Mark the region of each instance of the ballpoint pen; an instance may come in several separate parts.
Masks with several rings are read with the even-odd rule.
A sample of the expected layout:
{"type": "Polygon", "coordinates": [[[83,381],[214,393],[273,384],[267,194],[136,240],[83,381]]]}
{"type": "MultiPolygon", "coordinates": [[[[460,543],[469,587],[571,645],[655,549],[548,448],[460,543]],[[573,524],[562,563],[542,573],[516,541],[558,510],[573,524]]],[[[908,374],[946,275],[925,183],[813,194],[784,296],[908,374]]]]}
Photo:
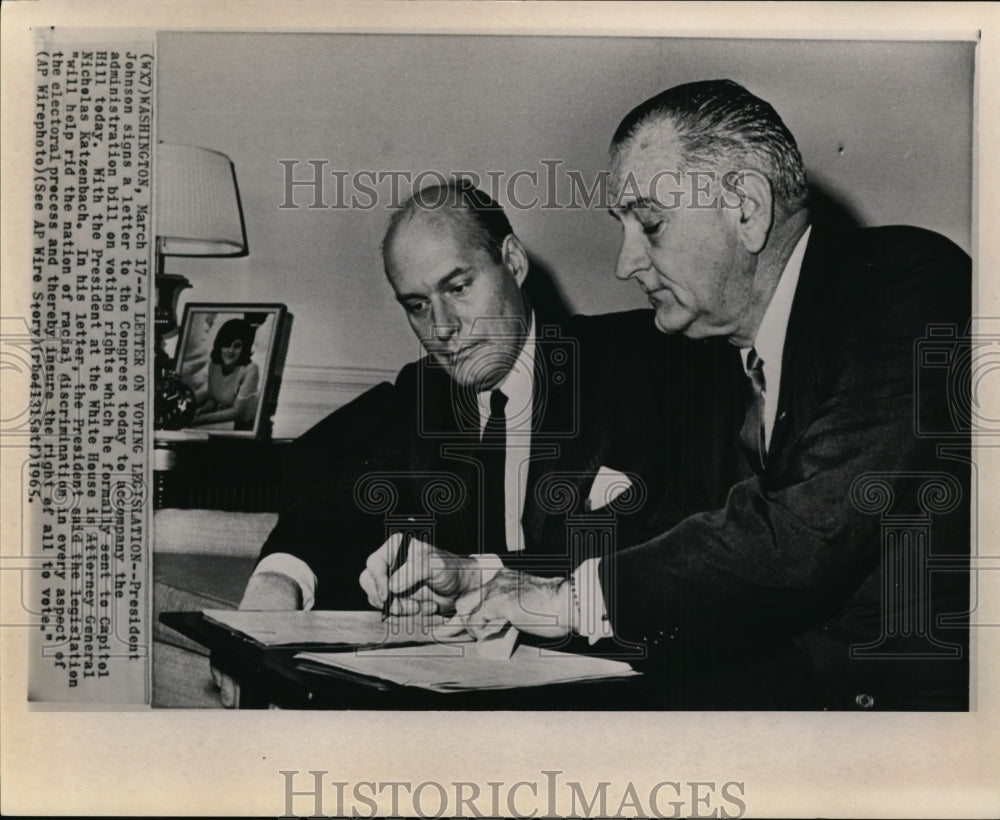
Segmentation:
{"type": "MultiPolygon", "coordinates": [[[[410,534],[406,533],[402,537],[400,546],[397,551],[389,570],[387,580],[406,563],[408,555],[408,551],[410,539],[410,534]]],[[[390,608],[395,596],[391,591],[387,591],[387,596],[382,607],[382,615],[381,620],[385,621],[390,613],[390,608]]]]}

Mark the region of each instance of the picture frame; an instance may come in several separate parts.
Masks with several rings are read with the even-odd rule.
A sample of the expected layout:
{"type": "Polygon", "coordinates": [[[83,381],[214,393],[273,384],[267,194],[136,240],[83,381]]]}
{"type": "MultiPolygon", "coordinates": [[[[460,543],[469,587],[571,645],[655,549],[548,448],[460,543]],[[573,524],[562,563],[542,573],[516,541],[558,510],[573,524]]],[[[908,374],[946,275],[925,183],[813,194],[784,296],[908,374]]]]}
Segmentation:
{"type": "Polygon", "coordinates": [[[266,439],[270,437],[291,326],[291,315],[283,303],[218,303],[198,302],[185,305],[176,349],[175,370],[179,379],[194,395],[193,415],[178,431],[183,437],[212,437],[266,439]]]}

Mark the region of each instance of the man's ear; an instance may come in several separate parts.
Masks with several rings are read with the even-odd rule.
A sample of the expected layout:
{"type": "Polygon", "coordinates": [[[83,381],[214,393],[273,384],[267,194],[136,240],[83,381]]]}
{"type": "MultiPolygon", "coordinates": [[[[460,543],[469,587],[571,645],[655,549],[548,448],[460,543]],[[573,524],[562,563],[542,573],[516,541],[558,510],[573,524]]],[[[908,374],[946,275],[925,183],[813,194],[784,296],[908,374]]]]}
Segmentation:
{"type": "Polygon", "coordinates": [[[519,286],[523,285],[529,269],[529,262],[526,250],[515,234],[510,234],[505,238],[502,248],[502,257],[504,266],[511,272],[519,286]]]}
{"type": "Polygon", "coordinates": [[[774,218],[772,187],[768,179],[758,171],[745,170],[740,173],[742,178],[739,186],[740,202],[737,214],[737,230],[744,247],[752,254],[759,254],[765,246],[774,218]]]}

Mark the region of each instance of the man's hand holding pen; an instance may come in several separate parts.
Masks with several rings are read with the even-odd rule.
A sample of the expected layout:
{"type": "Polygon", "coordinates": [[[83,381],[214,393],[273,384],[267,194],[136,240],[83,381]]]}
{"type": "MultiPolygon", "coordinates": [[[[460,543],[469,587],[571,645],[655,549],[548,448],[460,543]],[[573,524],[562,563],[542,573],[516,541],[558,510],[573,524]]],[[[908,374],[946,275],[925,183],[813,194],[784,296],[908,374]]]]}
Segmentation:
{"type": "MultiPolygon", "coordinates": [[[[408,532],[403,538],[393,558],[388,571],[388,576],[390,580],[407,561],[411,537],[408,532]]],[[[390,589],[382,605],[381,612],[382,621],[386,620],[392,612],[392,604],[396,596],[394,592],[390,589]]]]}
{"type": "Polygon", "coordinates": [[[545,637],[562,637],[572,630],[574,610],[569,581],[562,579],[543,579],[505,569],[491,572],[473,558],[458,556],[412,538],[407,545],[402,535],[392,536],[368,558],[366,568],[359,579],[371,605],[391,615],[424,614],[454,614],[454,619],[441,628],[468,632],[476,638],[489,636],[508,622],[524,632],[545,637]]]}
{"type": "Polygon", "coordinates": [[[408,544],[402,534],[394,534],[377,550],[368,557],[365,569],[358,580],[372,607],[381,609],[388,604],[387,615],[450,613],[455,610],[455,602],[461,597],[480,588],[484,571],[474,559],[453,554],[407,536],[408,544]],[[399,557],[403,559],[401,564],[396,561],[399,557]]]}

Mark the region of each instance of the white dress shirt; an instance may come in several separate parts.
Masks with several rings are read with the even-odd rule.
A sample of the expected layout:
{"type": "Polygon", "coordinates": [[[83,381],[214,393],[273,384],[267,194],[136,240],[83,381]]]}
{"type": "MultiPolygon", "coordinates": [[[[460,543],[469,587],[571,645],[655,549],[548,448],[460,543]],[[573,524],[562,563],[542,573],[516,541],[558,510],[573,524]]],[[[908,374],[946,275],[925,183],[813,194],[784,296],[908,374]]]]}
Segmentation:
{"type": "MultiPolygon", "coordinates": [[[[508,551],[524,550],[525,542],[521,520],[526,496],[527,474],[530,461],[534,380],[535,340],[535,318],[532,312],[528,335],[510,371],[494,389],[499,389],[509,398],[505,407],[506,429],[505,492],[505,532],[508,551]]],[[[302,609],[311,609],[315,603],[316,575],[306,562],[288,553],[276,552],[264,557],[255,568],[253,576],[263,573],[277,573],[292,579],[302,592],[302,609]]],[[[502,562],[497,555],[476,556],[484,570],[484,583],[502,567],[502,562]]],[[[490,414],[490,390],[478,394],[480,434],[484,429],[490,414]]]]}
{"type": "MultiPolygon", "coordinates": [[[[765,388],[764,417],[765,446],[769,445],[776,417],[780,384],[784,346],[790,314],[811,227],[810,225],[800,238],[787,262],[755,336],[753,347],[762,363],[765,388]]],[[[750,348],[741,348],[743,366],[748,375],[747,361],[750,348]]]]}
{"type": "MultiPolygon", "coordinates": [[[[764,414],[765,446],[769,443],[776,416],[784,346],[791,309],[811,229],[810,225],[800,238],[787,262],[756,334],[753,346],[763,363],[765,390],[764,414]]],[[[574,574],[580,610],[577,614],[580,634],[588,638],[591,643],[613,634],[608,619],[599,574],[599,557],[582,562],[574,574]]],[[[750,348],[741,349],[744,370],[747,370],[747,355],[750,348]]]]}
{"type": "Polygon", "coordinates": [[[505,542],[509,551],[521,551],[525,548],[524,535],[521,520],[526,496],[527,474],[530,462],[532,429],[535,347],[535,324],[533,313],[528,335],[514,364],[502,381],[492,389],[478,394],[481,436],[490,414],[490,397],[493,390],[500,390],[508,399],[505,409],[506,433],[506,452],[504,478],[505,496],[505,542]]]}

